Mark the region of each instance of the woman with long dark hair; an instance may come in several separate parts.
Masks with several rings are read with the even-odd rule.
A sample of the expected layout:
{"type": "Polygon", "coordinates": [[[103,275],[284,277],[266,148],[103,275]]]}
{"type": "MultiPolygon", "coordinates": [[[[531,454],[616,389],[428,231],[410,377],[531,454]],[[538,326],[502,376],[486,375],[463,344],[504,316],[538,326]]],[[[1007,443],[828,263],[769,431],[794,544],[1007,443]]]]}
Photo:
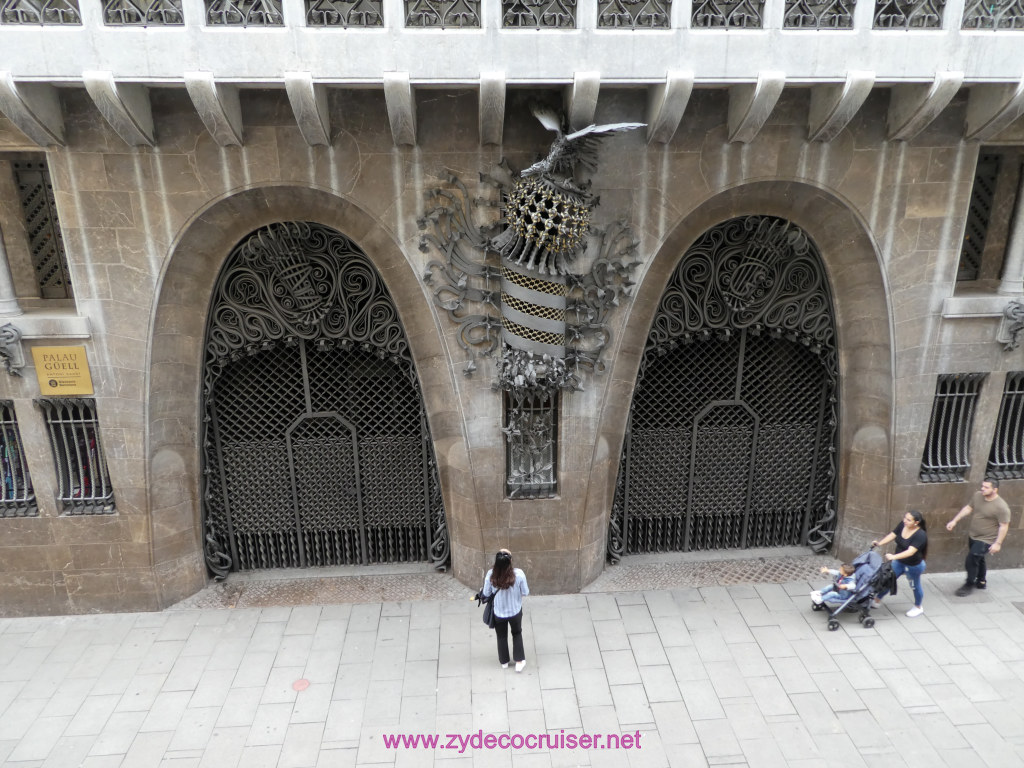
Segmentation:
{"type": "Polygon", "coordinates": [[[497,552],[493,566],[485,575],[482,593],[485,598],[494,595],[492,603],[499,662],[502,668],[507,668],[510,660],[508,644],[508,630],[511,626],[513,645],[512,657],[515,662],[515,670],[520,673],[526,665],[522,633],[522,598],[530,593],[525,574],[521,569],[513,567],[512,556],[509,550],[502,549],[497,552]]]}
{"type": "MultiPolygon", "coordinates": [[[[922,514],[916,510],[911,510],[904,515],[903,520],[888,534],[883,539],[871,542],[873,546],[883,546],[892,541],[896,542],[895,552],[886,554],[885,559],[890,561],[896,578],[905,573],[914,595],[914,606],[905,614],[909,617],[915,617],[923,614],[923,590],[921,584],[921,577],[926,569],[927,539],[926,524],[922,514]]],[[[875,606],[880,605],[880,601],[888,592],[883,590],[876,598],[875,606]]]]}

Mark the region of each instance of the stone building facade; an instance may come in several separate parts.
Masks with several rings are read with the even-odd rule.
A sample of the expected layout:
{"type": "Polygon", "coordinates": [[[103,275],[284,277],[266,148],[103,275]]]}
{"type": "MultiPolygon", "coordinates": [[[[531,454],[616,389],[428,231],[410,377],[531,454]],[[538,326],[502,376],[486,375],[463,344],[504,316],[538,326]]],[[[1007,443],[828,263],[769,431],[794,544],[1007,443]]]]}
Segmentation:
{"type": "MultiPolygon", "coordinates": [[[[1010,536],[994,567],[1020,567],[1024,561],[1024,352],[1014,346],[1024,299],[1024,17],[984,32],[965,27],[980,11],[949,1],[936,27],[880,28],[885,3],[859,5],[840,29],[791,28],[792,3],[763,3],[754,29],[702,28],[698,3],[666,3],[665,29],[604,28],[608,3],[587,4],[557,29],[504,29],[502,18],[475,2],[476,28],[419,28],[410,4],[384,2],[380,30],[314,28],[313,4],[290,3],[269,27],[222,28],[201,3],[184,2],[184,25],[119,28],[83,2],[77,25],[19,22],[8,1],[0,28],[0,224],[8,274],[0,274],[4,358],[22,375],[1,375],[6,496],[0,526],[0,599],[7,614],[160,609],[234,569],[433,559],[473,586],[498,547],[510,547],[540,592],[578,592],[613,561],[636,552],[796,544],[849,557],[889,530],[907,507],[924,511],[931,534],[929,570],[960,568],[965,536],[942,528],[987,473],[995,470],[1013,511],[1010,536]],[[602,323],[600,360],[549,400],[541,448],[511,447],[508,394],[493,386],[500,348],[489,358],[466,336],[458,320],[474,313],[502,324],[496,298],[460,289],[496,290],[498,279],[445,279],[446,252],[429,238],[438,196],[470,212],[455,231],[498,225],[497,175],[543,158],[554,137],[530,112],[537,102],[564,111],[570,129],[627,121],[646,126],[603,139],[591,181],[594,231],[626,222],[629,239],[602,323]],[[266,246],[312,281],[281,292],[283,266],[232,284],[225,276],[287,230],[282,224],[312,227],[297,246],[266,246]],[[31,352],[54,347],[84,348],[93,390],[64,396],[31,352]],[[308,507],[357,509],[354,536],[278,534],[283,519],[308,507]],[[52,188],[51,226],[59,228],[68,285],[39,266],[48,241],[28,199],[30,178],[52,188]],[[397,409],[382,370],[393,363],[412,422],[409,455],[372,435],[397,409]],[[369,281],[384,308],[361,330],[309,330],[355,308],[369,281]],[[819,369],[809,411],[787,427],[754,401],[786,401],[819,369]],[[774,514],[757,500],[787,494],[788,465],[802,463],[796,505],[774,533],[757,527],[774,514]],[[425,516],[421,531],[392,518],[388,500],[411,478],[425,516]],[[364,277],[339,284],[331,304],[316,277],[317,264],[347,264],[353,258],[364,277]],[[641,428],[639,389],[655,419],[690,421],[672,436],[641,428]],[[682,267],[705,240],[721,285],[682,267]],[[818,292],[750,308],[786,281],[810,285],[818,292]],[[706,394],[726,363],[740,366],[735,395],[706,394]],[[783,239],[752,246],[741,237],[780,221],[783,239]],[[294,394],[299,416],[262,441],[294,394]],[[346,408],[316,404],[320,387],[336,387],[346,408]],[[318,234],[327,240],[311,266],[301,253],[318,234]],[[667,296],[697,296],[693,319],[667,296]],[[716,243],[741,236],[729,258],[716,243]],[[338,61],[337,40],[349,42],[352,56],[338,61]],[[371,504],[382,504],[384,523],[370,521],[371,504]],[[335,368],[360,371],[342,383],[335,368]],[[784,272],[799,255],[805,271],[784,272]]],[[[600,259],[594,234],[573,271],[582,276],[600,259]]],[[[495,257],[464,251],[483,265],[495,257]]]]}

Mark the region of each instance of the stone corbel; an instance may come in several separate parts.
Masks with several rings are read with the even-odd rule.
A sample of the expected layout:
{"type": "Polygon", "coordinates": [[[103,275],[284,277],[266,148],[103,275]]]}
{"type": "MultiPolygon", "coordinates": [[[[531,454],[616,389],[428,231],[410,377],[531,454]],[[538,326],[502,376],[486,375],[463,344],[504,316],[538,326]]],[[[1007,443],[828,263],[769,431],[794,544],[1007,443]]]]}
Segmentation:
{"type": "Polygon", "coordinates": [[[308,145],[313,146],[320,145],[329,146],[331,133],[326,88],[324,84],[315,84],[310,72],[286,72],[284,76],[286,91],[300,132],[308,145]]]}
{"type": "Polygon", "coordinates": [[[23,133],[40,146],[64,146],[64,128],[62,112],[56,88],[48,84],[16,84],[10,72],[2,71],[0,75],[0,111],[8,117],[23,133]]]}
{"type": "Polygon", "coordinates": [[[504,72],[490,72],[480,74],[479,95],[479,128],[480,144],[485,145],[501,145],[503,138],[503,130],[506,96],[506,80],[504,72]]]}
{"type": "Polygon", "coordinates": [[[145,86],[138,84],[117,84],[110,71],[83,71],[83,80],[87,91],[102,115],[124,142],[131,146],[154,146],[154,125],[148,90],[145,86]]]}
{"type": "Polygon", "coordinates": [[[927,127],[949,103],[958,91],[964,79],[964,73],[957,71],[938,72],[931,84],[898,84],[891,88],[890,103],[887,121],[889,132],[888,139],[894,141],[908,141],[927,127]]]}
{"type": "Polygon", "coordinates": [[[773,110],[783,90],[786,78],[783,72],[764,71],[759,73],[757,84],[743,84],[730,87],[729,92],[728,124],[729,130],[728,141],[746,143],[753,141],[773,110]]]}
{"type": "Polygon", "coordinates": [[[8,374],[17,377],[21,377],[21,370],[25,365],[21,339],[22,335],[19,329],[10,323],[0,327],[0,357],[8,374]]]}
{"type": "Polygon", "coordinates": [[[992,138],[1024,113],[1024,77],[1016,85],[988,84],[975,85],[970,88],[968,102],[965,132],[965,137],[969,140],[985,141],[992,138]]]}
{"type": "Polygon", "coordinates": [[[829,142],[839,135],[863,104],[873,88],[876,73],[868,71],[849,71],[843,84],[816,85],[812,87],[809,115],[809,141],[829,142]]]}
{"type": "Polygon", "coordinates": [[[999,340],[1006,340],[1004,351],[1013,351],[1019,348],[1021,343],[1021,334],[1024,330],[1024,301],[1014,299],[1009,303],[1004,310],[999,336],[999,340]]]}
{"type": "Polygon", "coordinates": [[[408,72],[396,72],[384,72],[384,93],[394,144],[401,146],[416,146],[416,117],[415,100],[408,72]]]}
{"type": "Polygon", "coordinates": [[[213,138],[221,146],[242,145],[242,121],[238,90],[236,86],[216,83],[211,72],[188,72],[184,77],[187,91],[202,121],[213,138]]]}
{"type": "Polygon", "coordinates": [[[647,142],[665,144],[670,142],[680,123],[692,92],[694,81],[694,73],[690,71],[669,71],[665,83],[652,86],[648,90],[647,109],[647,142]]]}
{"type": "Polygon", "coordinates": [[[600,89],[600,72],[575,72],[573,85],[566,87],[565,98],[566,111],[568,116],[570,132],[581,129],[594,123],[598,98],[600,89]]]}

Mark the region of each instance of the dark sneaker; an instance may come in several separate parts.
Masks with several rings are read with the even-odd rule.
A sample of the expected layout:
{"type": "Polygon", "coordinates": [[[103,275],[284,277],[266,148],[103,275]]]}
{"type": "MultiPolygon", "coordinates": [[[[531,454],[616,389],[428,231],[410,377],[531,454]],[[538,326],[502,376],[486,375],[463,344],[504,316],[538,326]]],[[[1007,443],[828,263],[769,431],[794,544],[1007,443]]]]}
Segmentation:
{"type": "Polygon", "coordinates": [[[956,590],[955,595],[959,597],[964,597],[970,595],[974,589],[974,585],[970,583],[966,583],[956,590]]]}
{"type": "Polygon", "coordinates": [[[975,588],[981,590],[986,589],[987,585],[987,581],[978,579],[975,583],[975,588]]]}

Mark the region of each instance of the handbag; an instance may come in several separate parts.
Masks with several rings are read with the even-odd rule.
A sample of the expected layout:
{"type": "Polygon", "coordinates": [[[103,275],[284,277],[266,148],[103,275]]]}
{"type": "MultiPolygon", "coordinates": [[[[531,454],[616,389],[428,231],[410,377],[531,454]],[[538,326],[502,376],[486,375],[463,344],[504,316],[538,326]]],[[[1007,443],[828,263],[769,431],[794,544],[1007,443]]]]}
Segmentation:
{"type": "Polygon", "coordinates": [[[484,624],[493,629],[495,625],[493,613],[493,606],[492,602],[494,597],[494,593],[488,597],[484,597],[480,591],[474,596],[478,603],[478,605],[483,603],[484,608],[482,618],[484,624]]]}

